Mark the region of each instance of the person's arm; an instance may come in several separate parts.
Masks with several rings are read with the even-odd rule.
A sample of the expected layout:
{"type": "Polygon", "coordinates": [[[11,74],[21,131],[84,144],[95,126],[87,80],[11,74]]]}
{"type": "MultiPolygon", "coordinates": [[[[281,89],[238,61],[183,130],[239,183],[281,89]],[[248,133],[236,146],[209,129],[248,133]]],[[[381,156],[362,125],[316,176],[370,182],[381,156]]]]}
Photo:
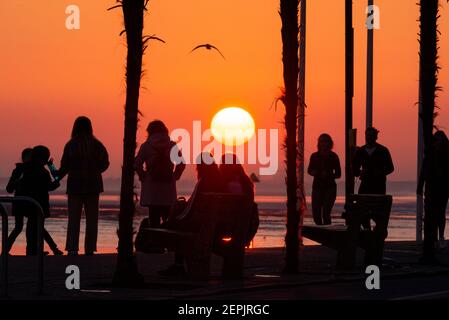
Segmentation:
{"type": "Polygon", "coordinates": [[[20,177],[19,173],[17,172],[19,171],[16,167],[12,172],[11,176],[8,182],[6,187],[6,191],[11,194],[14,193],[17,187],[20,177]]]}
{"type": "Polygon", "coordinates": [[[109,156],[107,150],[104,146],[99,140],[98,143],[98,150],[99,148],[98,157],[98,168],[102,174],[104,172],[109,168],[110,163],[109,160],[109,156]]]}
{"type": "Polygon", "coordinates": [[[60,182],[58,180],[54,180],[52,181],[51,181],[49,185],[49,190],[47,191],[53,191],[60,187],[60,182]]]}
{"type": "Polygon", "coordinates": [[[394,167],[391,155],[388,149],[386,147],[385,152],[386,150],[385,161],[386,159],[385,168],[385,175],[388,175],[394,172],[394,167]]]}
{"type": "Polygon", "coordinates": [[[361,174],[361,150],[359,146],[356,150],[355,155],[353,159],[353,173],[355,177],[359,177],[361,174]]]}
{"type": "Polygon", "coordinates": [[[145,170],[144,169],[145,158],[144,157],[144,146],[143,144],[140,148],[138,153],[135,159],[134,168],[138,176],[140,181],[143,181],[146,174],[145,170]]]}
{"type": "Polygon", "coordinates": [[[64,148],[63,155],[60,164],[60,168],[57,173],[61,181],[66,175],[67,175],[70,169],[71,163],[71,159],[69,148],[69,144],[66,144],[64,148]]]}
{"type": "Polygon", "coordinates": [[[178,151],[178,157],[180,161],[178,164],[176,164],[174,172],[174,177],[176,181],[180,179],[186,167],[185,163],[185,159],[183,158],[181,150],[180,151],[176,145],[172,148],[176,148],[178,151]]]}
{"type": "Polygon", "coordinates": [[[337,154],[335,154],[335,162],[334,175],[334,179],[338,179],[341,178],[341,167],[339,158],[337,154]]]}
{"type": "Polygon", "coordinates": [[[307,171],[309,175],[313,176],[314,178],[317,175],[316,160],[315,154],[312,154],[310,158],[308,169],[307,171]]]}
{"type": "Polygon", "coordinates": [[[43,169],[41,176],[42,181],[44,182],[47,188],[47,191],[53,191],[59,188],[60,184],[58,180],[52,180],[50,173],[45,169],[43,169]]]}

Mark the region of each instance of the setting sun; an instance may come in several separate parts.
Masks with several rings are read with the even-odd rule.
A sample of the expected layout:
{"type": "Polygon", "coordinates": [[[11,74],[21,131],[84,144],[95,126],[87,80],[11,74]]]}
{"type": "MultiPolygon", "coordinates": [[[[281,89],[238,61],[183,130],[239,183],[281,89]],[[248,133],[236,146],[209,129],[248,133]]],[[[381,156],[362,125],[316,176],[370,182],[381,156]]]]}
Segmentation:
{"type": "Polygon", "coordinates": [[[216,113],[211,122],[211,128],[212,134],[220,143],[231,146],[244,144],[246,142],[254,135],[255,129],[255,124],[251,115],[244,109],[237,107],[229,107],[223,109],[216,113]]]}

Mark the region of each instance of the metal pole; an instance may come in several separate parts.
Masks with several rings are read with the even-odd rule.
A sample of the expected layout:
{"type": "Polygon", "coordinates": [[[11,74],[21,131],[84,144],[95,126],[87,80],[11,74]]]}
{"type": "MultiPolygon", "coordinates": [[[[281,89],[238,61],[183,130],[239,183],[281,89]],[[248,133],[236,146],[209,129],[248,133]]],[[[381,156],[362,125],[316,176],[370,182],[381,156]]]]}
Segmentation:
{"type": "Polygon", "coordinates": [[[37,240],[38,244],[37,261],[38,264],[37,269],[38,274],[37,275],[38,280],[37,283],[37,293],[42,295],[43,291],[43,249],[44,245],[43,241],[44,241],[43,237],[44,223],[44,215],[43,210],[41,206],[37,201],[32,198],[23,196],[8,197],[0,196],[0,203],[6,203],[27,202],[32,204],[38,209],[37,216],[37,240]]]}
{"type": "MultiPolygon", "coordinates": [[[[366,128],[373,126],[373,57],[374,35],[374,27],[367,25],[367,58],[366,93],[366,128]]],[[[375,12],[371,11],[373,4],[374,0],[368,0],[368,18],[372,14],[374,19],[374,13],[375,12]]]]}
{"type": "Polygon", "coordinates": [[[43,263],[44,241],[43,237],[44,229],[44,215],[41,208],[41,214],[38,214],[37,219],[37,240],[38,246],[37,250],[38,250],[37,254],[38,264],[37,272],[38,282],[37,293],[42,295],[43,291],[43,263]]]}
{"type": "Polygon", "coordinates": [[[345,0],[345,203],[347,206],[348,202],[349,196],[354,193],[354,179],[352,167],[352,149],[350,146],[350,136],[352,131],[353,121],[353,102],[354,70],[354,40],[352,0],[345,0]]]}
{"type": "Polygon", "coordinates": [[[1,266],[2,264],[1,272],[2,270],[1,277],[1,294],[3,297],[7,297],[8,287],[8,217],[7,212],[3,204],[0,204],[0,212],[2,220],[2,245],[1,266]]]}

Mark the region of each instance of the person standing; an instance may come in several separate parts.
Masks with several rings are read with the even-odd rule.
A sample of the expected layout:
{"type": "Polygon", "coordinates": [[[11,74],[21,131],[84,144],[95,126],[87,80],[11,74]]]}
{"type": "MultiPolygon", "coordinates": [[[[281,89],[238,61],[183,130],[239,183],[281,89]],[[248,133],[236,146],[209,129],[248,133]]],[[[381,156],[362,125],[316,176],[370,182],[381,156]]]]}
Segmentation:
{"type": "Polygon", "coordinates": [[[180,152],[177,148],[176,143],[170,140],[169,131],[163,122],[159,120],[155,120],[150,122],[147,128],[148,138],[141,146],[135,160],[135,169],[141,182],[141,195],[140,202],[142,206],[148,207],[149,213],[149,223],[152,228],[159,227],[161,223],[167,220],[171,209],[177,198],[176,181],[179,180],[185,168],[185,164],[180,152]],[[171,158],[171,152],[175,152],[180,161],[175,165],[171,158]],[[172,151],[173,147],[176,150],[172,151]]]}
{"type": "MultiPolygon", "coordinates": [[[[42,209],[44,215],[44,219],[50,217],[49,191],[53,191],[60,186],[59,181],[52,179],[50,174],[45,167],[48,163],[50,158],[50,152],[47,147],[40,145],[33,148],[31,154],[31,160],[24,164],[23,174],[20,179],[19,186],[15,195],[29,197],[38,202],[42,209]]],[[[28,204],[24,204],[24,211],[27,215],[26,242],[27,242],[26,251],[26,255],[36,255],[38,247],[37,237],[38,231],[38,214],[40,214],[33,205],[28,204]]],[[[58,249],[57,245],[46,229],[44,227],[43,232],[43,237],[55,255],[63,255],[62,251],[58,249]]]]}
{"type": "Polygon", "coordinates": [[[435,131],[433,139],[432,151],[429,156],[424,158],[418,183],[417,194],[422,195],[425,186],[425,206],[424,229],[424,233],[423,254],[422,261],[431,263],[436,262],[435,255],[435,245],[439,238],[439,246],[444,248],[444,235],[446,220],[446,210],[448,201],[449,191],[449,141],[446,135],[443,131],[435,131]]]}
{"type": "MultiPolygon", "coordinates": [[[[27,163],[31,162],[32,148],[26,148],[22,151],[21,156],[22,162],[16,163],[16,167],[12,172],[11,176],[6,187],[6,191],[11,194],[18,195],[21,180],[27,163]]],[[[8,237],[8,243],[7,252],[9,253],[16,239],[20,234],[22,232],[24,223],[24,219],[27,215],[26,210],[24,210],[24,205],[19,203],[12,203],[12,214],[15,218],[15,224],[14,228],[8,237]]]]}
{"type": "Polygon", "coordinates": [[[70,141],[65,146],[60,168],[58,174],[61,180],[65,175],[68,175],[67,185],[68,203],[68,222],[66,246],[69,255],[77,255],[79,250],[79,240],[81,215],[83,208],[86,216],[85,255],[93,255],[97,248],[98,223],[99,201],[99,194],[104,191],[102,173],[106,171],[109,166],[109,158],[107,150],[101,142],[94,136],[91,122],[89,118],[82,116],[75,120],[70,141]]]}
{"type": "Polygon", "coordinates": [[[309,175],[313,176],[312,197],[312,209],[314,221],[317,225],[329,225],[332,223],[331,214],[336,198],[336,184],[335,179],[339,179],[341,176],[341,168],[338,155],[332,151],[334,143],[330,135],[325,133],[319,136],[317,148],[319,150],[311,155],[308,170],[309,175]]]}
{"type": "Polygon", "coordinates": [[[356,177],[360,177],[361,182],[358,193],[361,194],[375,194],[386,195],[386,183],[388,175],[394,172],[394,165],[388,148],[378,143],[377,143],[379,131],[376,128],[370,127],[366,129],[365,138],[366,143],[364,146],[357,148],[353,163],[354,174],[356,177]]]}

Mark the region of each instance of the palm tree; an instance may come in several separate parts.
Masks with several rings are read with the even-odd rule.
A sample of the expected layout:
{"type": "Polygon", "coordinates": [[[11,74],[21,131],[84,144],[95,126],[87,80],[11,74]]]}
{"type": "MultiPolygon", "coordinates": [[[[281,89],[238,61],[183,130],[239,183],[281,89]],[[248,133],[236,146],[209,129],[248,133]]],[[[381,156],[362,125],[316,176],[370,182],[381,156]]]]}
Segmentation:
{"type": "Polygon", "coordinates": [[[119,240],[118,247],[118,257],[116,270],[114,275],[113,284],[120,286],[135,286],[143,283],[143,278],[138,272],[133,249],[133,217],[135,209],[134,198],[134,162],[136,147],[136,136],[138,120],[138,106],[140,85],[142,69],[142,59],[144,42],[142,38],[144,14],[145,8],[147,1],[143,0],[123,0],[117,2],[121,3],[115,7],[122,7],[123,12],[128,51],[127,55],[126,76],[126,95],[123,151],[123,161],[120,200],[119,226],[118,233],[119,240]]]}
{"type": "Polygon", "coordinates": [[[286,112],[284,121],[286,130],[286,138],[285,142],[286,156],[287,212],[286,256],[284,272],[289,273],[296,273],[298,269],[299,258],[298,254],[299,244],[298,234],[299,228],[299,217],[297,207],[297,177],[296,173],[297,155],[296,131],[297,125],[298,97],[298,84],[299,62],[298,53],[299,45],[298,36],[299,32],[298,19],[298,12],[299,0],[280,0],[280,15],[282,22],[282,27],[281,31],[283,46],[282,58],[283,62],[284,93],[282,99],[286,112]]]}
{"type": "Polygon", "coordinates": [[[299,72],[298,95],[299,100],[298,103],[298,166],[298,204],[300,220],[300,224],[302,226],[304,214],[306,210],[305,190],[304,183],[304,168],[305,161],[304,157],[305,141],[305,109],[306,105],[305,100],[305,88],[306,44],[306,0],[300,0],[300,30],[299,47],[300,51],[299,60],[299,72]]]}
{"type": "MultiPolygon", "coordinates": [[[[435,101],[436,97],[438,76],[438,29],[439,7],[439,0],[420,0],[420,7],[420,72],[419,76],[420,88],[420,102],[421,106],[420,115],[423,131],[424,153],[425,157],[430,158],[432,151],[432,134],[433,134],[436,103],[435,101]]],[[[425,226],[424,231],[424,256],[432,255],[433,249],[432,230],[434,228],[433,217],[426,212],[425,226]]]]}
{"type": "Polygon", "coordinates": [[[437,26],[439,7],[439,0],[421,0],[420,7],[420,72],[421,96],[422,110],[420,116],[423,123],[423,134],[426,154],[431,151],[431,143],[434,124],[436,90],[437,92],[438,71],[439,67],[437,62],[438,56],[438,33],[437,26]]]}

